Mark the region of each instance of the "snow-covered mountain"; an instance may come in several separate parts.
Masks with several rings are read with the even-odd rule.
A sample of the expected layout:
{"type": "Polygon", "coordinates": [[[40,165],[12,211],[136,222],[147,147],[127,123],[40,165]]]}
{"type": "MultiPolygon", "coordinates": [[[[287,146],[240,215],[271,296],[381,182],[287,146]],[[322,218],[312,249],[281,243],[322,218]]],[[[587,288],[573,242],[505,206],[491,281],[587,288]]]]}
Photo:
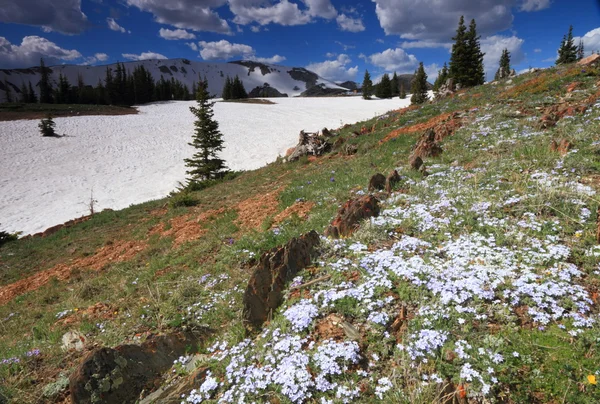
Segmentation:
{"type": "MultiPolygon", "coordinates": [[[[191,61],[186,59],[172,59],[160,60],[154,60],[135,61],[122,63],[127,71],[132,72],[136,66],[143,65],[153,76],[158,81],[162,75],[167,80],[174,78],[186,85],[191,90],[193,82],[197,82],[199,77],[204,77],[208,79],[210,93],[220,96],[226,77],[238,75],[242,81],[248,93],[257,87],[263,87],[265,83],[280,92],[289,96],[297,96],[314,85],[323,85],[328,88],[343,89],[333,82],[323,79],[313,72],[303,68],[260,63],[252,61],[240,61],[225,63],[215,63],[191,61]]],[[[67,77],[72,86],[78,83],[78,76],[81,75],[85,85],[97,86],[99,80],[104,81],[107,66],[115,70],[116,64],[99,66],[61,65],[49,67],[51,71],[50,75],[52,84],[56,87],[60,74],[67,77]]],[[[30,81],[35,91],[39,93],[40,67],[34,67],[25,69],[0,70],[0,102],[5,101],[5,85],[11,86],[13,97],[19,98],[20,88],[24,82],[27,86],[30,81]]]]}

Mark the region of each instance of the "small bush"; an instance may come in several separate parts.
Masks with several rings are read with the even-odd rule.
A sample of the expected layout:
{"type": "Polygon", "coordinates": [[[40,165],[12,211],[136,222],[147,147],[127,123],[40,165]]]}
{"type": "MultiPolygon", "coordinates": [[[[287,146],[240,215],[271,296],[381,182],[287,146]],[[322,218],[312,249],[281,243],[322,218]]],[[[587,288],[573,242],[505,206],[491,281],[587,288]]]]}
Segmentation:
{"type": "Polygon", "coordinates": [[[172,208],[181,207],[189,207],[198,205],[198,200],[192,196],[189,191],[182,191],[171,196],[169,203],[172,208]]]}
{"type": "Polygon", "coordinates": [[[48,116],[46,119],[42,119],[38,126],[40,128],[40,132],[42,136],[49,137],[56,137],[57,135],[55,131],[55,123],[52,118],[52,116],[48,116]]]}
{"type": "Polygon", "coordinates": [[[8,242],[13,241],[18,239],[18,235],[16,234],[12,234],[4,231],[0,231],[0,246],[8,242]]]}

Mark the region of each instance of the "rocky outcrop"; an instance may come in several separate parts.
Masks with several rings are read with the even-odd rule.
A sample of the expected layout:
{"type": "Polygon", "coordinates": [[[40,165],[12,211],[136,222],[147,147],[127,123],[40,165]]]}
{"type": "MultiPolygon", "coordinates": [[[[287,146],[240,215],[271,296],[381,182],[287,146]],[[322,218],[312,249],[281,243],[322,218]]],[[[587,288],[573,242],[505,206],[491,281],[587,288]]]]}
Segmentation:
{"type": "Polygon", "coordinates": [[[331,224],[325,231],[326,236],[334,238],[345,237],[351,235],[359,226],[361,221],[372,216],[378,216],[380,211],[379,200],[371,195],[367,195],[358,198],[349,200],[340,208],[336,217],[331,224]]]}
{"type": "Polygon", "coordinates": [[[346,82],[338,83],[339,86],[347,89],[353,91],[353,90],[357,90],[359,89],[359,85],[355,82],[351,81],[344,81],[346,82]]]}
{"type": "Polygon", "coordinates": [[[142,345],[122,345],[115,348],[101,348],[89,353],[82,362],[70,376],[70,385],[71,399],[74,404],[101,403],[135,403],[143,390],[150,391],[159,386],[164,372],[171,368],[173,361],[198,345],[198,338],[192,332],[149,337],[142,345]]]}
{"type": "Polygon", "coordinates": [[[600,64],[600,55],[598,54],[593,54],[589,56],[584,58],[577,62],[578,65],[580,65],[584,66],[600,64]]]}
{"type": "Polygon", "coordinates": [[[258,86],[251,90],[247,97],[252,98],[269,98],[284,97],[288,97],[288,94],[279,92],[278,90],[272,87],[268,83],[264,83],[263,86],[258,86]]]}
{"type": "Polygon", "coordinates": [[[436,134],[434,129],[430,128],[425,131],[421,136],[418,141],[415,147],[411,156],[411,162],[418,157],[422,159],[426,157],[437,157],[442,153],[442,149],[436,140],[436,134]]]}
{"type": "Polygon", "coordinates": [[[368,189],[369,191],[382,190],[385,188],[386,178],[383,174],[379,173],[378,173],[374,175],[373,175],[370,180],[368,185],[368,189]]]}
{"type": "Polygon", "coordinates": [[[448,78],[445,83],[441,85],[436,93],[436,99],[438,99],[445,98],[454,94],[456,90],[453,78],[448,78]]]}
{"type": "Polygon", "coordinates": [[[400,182],[401,178],[397,170],[394,170],[387,176],[385,186],[386,192],[391,193],[394,187],[400,182]]]}
{"type": "Polygon", "coordinates": [[[349,90],[340,88],[330,88],[323,84],[319,84],[312,86],[300,94],[301,97],[312,97],[333,96],[340,95],[345,93],[349,90]]]}
{"type": "Polygon", "coordinates": [[[243,60],[244,61],[233,61],[229,62],[229,63],[241,65],[247,67],[248,67],[248,75],[250,75],[250,73],[255,71],[256,68],[260,69],[261,73],[263,76],[268,74],[272,72],[273,70],[272,68],[264,64],[259,62],[243,60]]]}
{"type": "Polygon", "coordinates": [[[297,145],[287,158],[287,161],[297,161],[300,157],[308,155],[319,156],[332,150],[332,144],[328,142],[324,136],[321,136],[317,133],[310,133],[301,131],[299,137],[299,141],[297,145]]]}
{"type": "Polygon", "coordinates": [[[297,238],[292,239],[282,247],[277,247],[263,254],[254,268],[243,298],[244,308],[244,323],[250,328],[258,329],[267,321],[271,314],[283,302],[283,292],[286,286],[300,271],[308,266],[316,255],[317,249],[320,242],[319,236],[314,230],[297,238]]]}
{"type": "Polygon", "coordinates": [[[313,72],[303,68],[294,68],[286,72],[291,76],[293,80],[302,81],[306,83],[306,89],[316,85],[319,78],[319,76],[313,72]]]}

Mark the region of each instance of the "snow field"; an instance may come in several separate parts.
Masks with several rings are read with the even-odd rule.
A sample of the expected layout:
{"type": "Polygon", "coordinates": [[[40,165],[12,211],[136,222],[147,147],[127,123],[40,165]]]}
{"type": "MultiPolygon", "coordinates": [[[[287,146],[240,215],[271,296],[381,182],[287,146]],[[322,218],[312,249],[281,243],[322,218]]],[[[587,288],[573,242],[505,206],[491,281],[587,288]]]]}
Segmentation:
{"type": "MultiPolygon", "coordinates": [[[[55,119],[57,133],[67,135],[61,139],[40,137],[37,120],[0,122],[0,228],[10,232],[21,231],[25,235],[42,231],[49,227],[89,213],[89,204],[93,194],[96,211],[107,208],[121,209],[133,204],[164,197],[186,179],[183,158],[190,157],[194,149],[188,145],[193,133],[193,117],[188,108],[196,103],[180,101],[140,106],[138,115],[112,116],[86,116],[55,119]]],[[[397,99],[365,101],[358,97],[334,98],[273,98],[274,105],[217,102],[213,108],[225,140],[225,148],[222,155],[231,170],[252,170],[271,162],[296,144],[300,130],[317,131],[324,127],[333,128],[371,118],[391,110],[407,106],[411,101],[397,99]]]]}

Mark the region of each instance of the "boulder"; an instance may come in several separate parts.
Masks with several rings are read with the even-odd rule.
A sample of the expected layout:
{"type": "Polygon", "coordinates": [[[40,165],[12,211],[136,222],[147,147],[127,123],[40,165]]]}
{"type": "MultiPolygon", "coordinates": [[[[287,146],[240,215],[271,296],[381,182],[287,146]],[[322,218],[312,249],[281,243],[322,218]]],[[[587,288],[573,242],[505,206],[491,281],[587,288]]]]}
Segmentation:
{"type": "Polygon", "coordinates": [[[577,62],[578,65],[587,66],[587,65],[591,65],[596,63],[600,64],[600,55],[598,54],[593,54],[589,56],[584,58],[577,62]]]}
{"type": "Polygon", "coordinates": [[[436,94],[436,98],[444,98],[453,95],[457,89],[455,85],[454,80],[453,78],[448,78],[445,83],[441,85],[436,94]]]}
{"type": "Polygon", "coordinates": [[[374,175],[373,175],[370,180],[368,185],[368,189],[369,191],[382,190],[385,188],[386,178],[383,174],[378,173],[374,175]]]}
{"type": "Polygon", "coordinates": [[[279,307],[283,300],[283,292],[288,282],[296,276],[298,272],[308,266],[316,255],[316,249],[320,242],[319,236],[314,230],[297,238],[294,238],[282,247],[277,247],[263,254],[254,268],[243,297],[244,311],[243,316],[245,324],[250,328],[258,329],[268,320],[272,312],[279,307]]]}
{"type": "Polygon", "coordinates": [[[308,133],[301,130],[299,137],[299,141],[293,152],[287,158],[289,162],[298,160],[300,157],[308,155],[319,156],[332,150],[332,144],[326,141],[326,139],[315,133],[308,133]]]}
{"type": "Polygon", "coordinates": [[[336,217],[331,224],[325,231],[326,236],[334,238],[345,237],[351,235],[358,227],[361,221],[372,216],[378,216],[380,211],[379,200],[371,195],[365,195],[348,201],[340,208],[336,217]]]}
{"type": "Polygon", "coordinates": [[[159,387],[164,373],[172,367],[173,361],[198,345],[198,337],[191,332],[157,336],[150,336],[142,345],[122,345],[115,348],[100,348],[88,354],[70,376],[70,385],[71,399],[74,404],[86,403],[133,403],[137,402],[142,391],[150,391],[159,387]]]}
{"type": "Polygon", "coordinates": [[[435,157],[439,156],[442,152],[442,148],[440,147],[436,138],[436,133],[434,129],[430,128],[425,131],[421,136],[418,141],[413,151],[411,159],[416,156],[423,158],[428,157],[435,157]]]}
{"type": "Polygon", "coordinates": [[[84,335],[77,331],[69,331],[63,335],[62,340],[62,344],[61,348],[65,351],[75,350],[76,351],[80,351],[84,349],[86,341],[86,339],[84,335]]]}
{"type": "Polygon", "coordinates": [[[358,148],[356,145],[352,144],[346,144],[343,148],[343,153],[348,156],[356,154],[358,152],[358,148]]]}
{"type": "Polygon", "coordinates": [[[413,155],[410,159],[409,162],[410,165],[412,169],[417,170],[419,170],[422,165],[423,165],[423,161],[421,157],[413,155]]]}
{"type": "Polygon", "coordinates": [[[400,182],[401,178],[397,170],[393,170],[388,176],[386,180],[385,188],[388,193],[391,193],[396,184],[400,182]]]}

